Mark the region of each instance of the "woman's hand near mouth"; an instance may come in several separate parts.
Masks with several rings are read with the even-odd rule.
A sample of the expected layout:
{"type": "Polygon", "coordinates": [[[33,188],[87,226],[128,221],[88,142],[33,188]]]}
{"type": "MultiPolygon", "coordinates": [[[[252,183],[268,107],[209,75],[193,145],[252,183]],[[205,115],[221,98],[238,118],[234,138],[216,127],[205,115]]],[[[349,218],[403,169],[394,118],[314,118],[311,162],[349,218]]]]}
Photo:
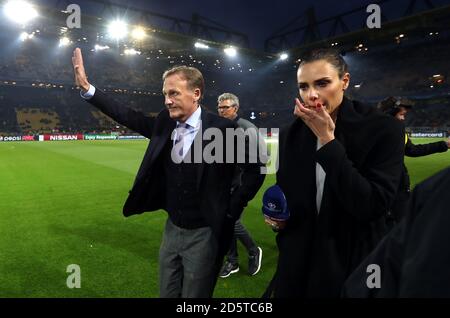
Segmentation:
{"type": "Polygon", "coordinates": [[[324,105],[318,101],[314,107],[305,107],[296,97],[295,101],[296,103],[294,111],[294,115],[301,118],[316,136],[319,140],[320,144],[323,145],[335,139],[334,132],[335,128],[335,124],[333,120],[326,110],[324,105]]]}

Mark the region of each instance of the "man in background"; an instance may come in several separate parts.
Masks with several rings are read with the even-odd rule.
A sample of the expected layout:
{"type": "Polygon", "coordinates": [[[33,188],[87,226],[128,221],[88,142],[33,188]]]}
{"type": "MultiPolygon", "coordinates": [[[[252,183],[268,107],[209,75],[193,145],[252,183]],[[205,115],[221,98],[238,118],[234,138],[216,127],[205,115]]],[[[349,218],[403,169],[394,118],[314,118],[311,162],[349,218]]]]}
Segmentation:
{"type": "MultiPolygon", "coordinates": [[[[252,276],[257,274],[261,268],[262,252],[261,247],[258,247],[242,223],[239,218],[234,225],[234,235],[232,239],[231,246],[226,258],[226,260],[219,274],[221,278],[225,278],[239,271],[237,243],[238,238],[248,251],[248,274],[252,276]]],[[[236,95],[229,93],[224,93],[218,97],[218,107],[217,107],[219,116],[232,120],[241,128],[249,134],[256,134],[255,138],[259,142],[264,142],[261,136],[259,136],[257,128],[253,123],[238,116],[239,104],[239,100],[236,95]]],[[[235,189],[240,186],[241,181],[242,169],[237,167],[233,180],[231,191],[232,193],[235,189]]]]}
{"type": "MultiPolygon", "coordinates": [[[[398,223],[404,215],[405,211],[410,195],[410,178],[405,164],[403,164],[403,168],[401,182],[398,189],[397,196],[391,211],[390,221],[394,223],[398,223]]],[[[405,156],[412,157],[419,157],[442,152],[446,152],[450,146],[450,138],[446,141],[440,141],[431,143],[414,145],[411,140],[405,132],[405,156]]],[[[378,104],[378,108],[383,112],[394,117],[401,122],[405,121],[408,111],[412,109],[413,103],[406,99],[391,97],[389,97],[378,104]]]]}

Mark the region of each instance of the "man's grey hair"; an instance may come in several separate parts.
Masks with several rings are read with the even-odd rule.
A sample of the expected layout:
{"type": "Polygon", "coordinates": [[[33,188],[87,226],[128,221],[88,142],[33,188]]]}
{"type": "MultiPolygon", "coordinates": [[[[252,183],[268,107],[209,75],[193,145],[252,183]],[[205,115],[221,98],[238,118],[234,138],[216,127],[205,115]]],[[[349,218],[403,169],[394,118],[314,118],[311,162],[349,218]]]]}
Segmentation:
{"type": "Polygon", "coordinates": [[[218,98],[218,103],[222,102],[226,100],[231,100],[233,103],[234,104],[239,107],[239,100],[237,96],[231,93],[222,93],[218,98]]]}

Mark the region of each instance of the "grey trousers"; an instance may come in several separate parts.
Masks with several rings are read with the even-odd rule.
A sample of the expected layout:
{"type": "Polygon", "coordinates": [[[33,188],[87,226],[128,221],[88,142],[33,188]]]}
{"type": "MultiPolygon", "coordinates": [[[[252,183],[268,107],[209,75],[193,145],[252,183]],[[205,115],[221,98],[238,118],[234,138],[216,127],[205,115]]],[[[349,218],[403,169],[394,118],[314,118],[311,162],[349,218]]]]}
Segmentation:
{"type": "Polygon", "coordinates": [[[239,219],[236,221],[234,229],[234,235],[231,244],[230,249],[227,255],[227,258],[230,263],[237,265],[238,263],[238,256],[237,239],[240,240],[247,250],[249,256],[255,256],[258,251],[257,246],[252,238],[249,233],[239,219]]]}
{"type": "Polygon", "coordinates": [[[212,232],[211,227],[204,227],[196,229],[184,229],[176,226],[168,219],[167,219],[159,254],[160,297],[165,298],[207,298],[212,297],[222,259],[219,263],[217,255],[217,241],[212,232]]]}

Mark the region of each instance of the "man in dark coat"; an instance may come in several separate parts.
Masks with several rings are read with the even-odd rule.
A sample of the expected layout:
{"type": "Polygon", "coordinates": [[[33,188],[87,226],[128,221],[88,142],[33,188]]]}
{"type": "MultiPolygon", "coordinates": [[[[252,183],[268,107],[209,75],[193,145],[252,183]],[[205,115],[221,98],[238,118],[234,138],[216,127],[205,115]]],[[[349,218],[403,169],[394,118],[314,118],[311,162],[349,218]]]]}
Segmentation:
{"type": "MultiPolygon", "coordinates": [[[[235,225],[234,234],[231,245],[224,264],[220,272],[220,277],[225,278],[239,271],[239,266],[237,240],[241,241],[248,253],[248,274],[252,276],[257,274],[261,268],[262,256],[263,251],[256,243],[239,218],[235,225]]],[[[263,136],[259,134],[257,127],[252,123],[238,115],[238,112],[240,108],[239,99],[236,95],[229,93],[223,93],[218,98],[218,107],[217,107],[219,116],[232,120],[249,135],[248,140],[250,140],[250,135],[257,142],[258,146],[263,147],[264,140],[263,136]]],[[[241,181],[241,175],[242,171],[238,167],[233,182],[233,189],[239,185],[241,181]]]]}
{"type": "Polygon", "coordinates": [[[121,124],[151,139],[132,188],[123,208],[123,212],[125,216],[163,209],[167,211],[169,216],[165,228],[159,256],[160,274],[160,297],[211,297],[224,255],[227,251],[233,234],[234,225],[248,201],[252,199],[264,180],[260,163],[249,163],[247,159],[241,166],[243,172],[241,185],[230,194],[233,178],[237,165],[235,160],[229,161],[229,154],[233,159],[236,155],[228,153],[227,145],[235,145],[236,139],[227,138],[226,130],[237,128],[235,123],[211,113],[200,107],[199,103],[204,91],[204,81],[199,69],[183,66],[172,68],[163,74],[163,90],[166,108],[160,112],[156,118],[152,118],[118,103],[89,83],[84,69],[81,51],[77,48],[72,59],[77,85],[81,87],[83,96],[90,103],[121,124]],[[212,161],[204,157],[205,149],[214,148],[219,157],[212,161]],[[212,130],[224,137],[213,141],[203,138],[206,132],[212,130]]]}

